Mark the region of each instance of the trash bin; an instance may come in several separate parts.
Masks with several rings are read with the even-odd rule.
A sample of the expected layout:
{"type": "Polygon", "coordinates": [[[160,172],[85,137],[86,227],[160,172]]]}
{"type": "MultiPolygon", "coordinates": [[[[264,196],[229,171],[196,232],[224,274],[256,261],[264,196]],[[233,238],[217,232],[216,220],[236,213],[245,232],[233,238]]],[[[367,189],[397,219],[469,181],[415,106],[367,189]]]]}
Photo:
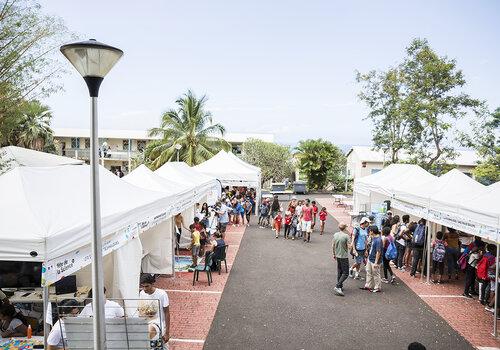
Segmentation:
{"type": "Polygon", "coordinates": [[[272,183],[271,186],[271,192],[282,192],[286,190],[286,187],[284,183],[272,183]]]}
{"type": "Polygon", "coordinates": [[[295,181],[293,184],[293,192],[296,194],[306,194],[306,182],[304,181],[295,181]]]}

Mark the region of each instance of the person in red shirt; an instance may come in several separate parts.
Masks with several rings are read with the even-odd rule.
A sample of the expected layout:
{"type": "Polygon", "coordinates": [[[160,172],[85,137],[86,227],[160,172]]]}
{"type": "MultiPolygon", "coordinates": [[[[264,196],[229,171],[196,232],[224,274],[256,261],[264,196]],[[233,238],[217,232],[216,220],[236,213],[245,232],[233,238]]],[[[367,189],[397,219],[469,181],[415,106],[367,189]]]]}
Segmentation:
{"type": "Polygon", "coordinates": [[[320,235],[323,235],[324,231],[325,224],[327,217],[327,212],[325,207],[322,207],[321,211],[319,212],[320,226],[320,235]]]}
{"type": "Polygon", "coordinates": [[[274,219],[274,223],[276,234],[276,238],[278,238],[280,233],[281,226],[283,218],[282,219],[281,211],[279,211],[277,215],[276,215],[274,219]]]}
{"type": "Polygon", "coordinates": [[[319,209],[316,204],[316,201],[313,201],[311,202],[312,206],[313,218],[311,226],[311,231],[313,231],[316,223],[317,217],[317,216],[319,209]]]}
{"type": "Polygon", "coordinates": [[[313,209],[310,203],[309,199],[306,199],[305,205],[302,207],[301,216],[301,222],[302,230],[304,233],[304,242],[310,242],[310,236],[312,231],[313,213],[313,209]]]}
{"type": "Polygon", "coordinates": [[[289,237],[289,236],[291,225],[293,215],[292,214],[289,210],[285,213],[284,226],[284,239],[288,239],[289,237]]]}

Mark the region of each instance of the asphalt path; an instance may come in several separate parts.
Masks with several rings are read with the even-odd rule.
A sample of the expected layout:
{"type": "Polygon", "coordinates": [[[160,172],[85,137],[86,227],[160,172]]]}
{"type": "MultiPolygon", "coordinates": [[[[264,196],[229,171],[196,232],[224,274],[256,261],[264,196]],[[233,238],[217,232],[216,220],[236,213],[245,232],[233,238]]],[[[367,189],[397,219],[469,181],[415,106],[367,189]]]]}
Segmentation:
{"type": "Polygon", "coordinates": [[[274,239],[274,232],[254,225],[247,228],[204,346],[204,350],[221,349],[378,349],[406,349],[410,342],[419,341],[429,349],[475,349],[402,282],[395,285],[383,285],[383,293],[372,293],[359,289],[364,282],[348,279],[344,285],[345,297],[336,296],[332,293],[336,280],[336,265],[331,256],[331,243],[333,232],[337,230],[337,224],[329,214],[326,234],[322,236],[314,231],[310,244],[297,240],[274,239]]]}

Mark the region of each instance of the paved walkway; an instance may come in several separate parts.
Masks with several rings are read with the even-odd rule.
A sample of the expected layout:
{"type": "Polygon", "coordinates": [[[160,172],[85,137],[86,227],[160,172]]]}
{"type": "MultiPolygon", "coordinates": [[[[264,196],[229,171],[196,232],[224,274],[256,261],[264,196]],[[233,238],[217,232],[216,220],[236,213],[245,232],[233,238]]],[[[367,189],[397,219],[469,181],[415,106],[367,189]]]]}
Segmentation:
{"type": "Polygon", "coordinates": [[[378,349],[404,349],[411,341],[420,341],[430,349],[472,349],[471,345],[404,284],[397,286],[387,286],[383,293],[375,294],[358,289],[364,283],[349,279],[345,286],[346,297],[335,297],[332,292],[336,278],[336,268],[332,260],[330,250],[332,232],[338,227],[331,217],[327,223],[327,235],[321,236],[315,232],[310,243],[279,239],[275,239],[271,230],[249,227],[241,243],[241,248],[224,290],[205,344],[204,349],[378,349]]]}
{"type": "MultiPolygon", "coordinates": [[[[494,338],[491,334],[493,330],[493,315],[485,310],[483,306],[475,299],[473,300],[462,296],[464,284],[463,276],[457,281],[453,280],[439,285],[423,283],[420,278],[414,278],[410,277],[408,272],[395,271],[399,281],[403,282],[448,323],[466,339],[479,348],[483,348],[500,349],[500,341],[494,338]]],[[[323,197],[318,199],[337,220],[349,223],[350,218],[344,208],[334,205],[333,200],[329,197],[323,197]]]]}
{"type": "MultiPolygon", "coordinates": [[[[200,274],[199,281],[192,286],[193,273],[186,272],[176,273],[175,278],[170,278],[162,277],[157,280],[157,286],[166,290],[169,296],[170,302],[171,326],[171,339],[169,342],[170,350],[201,350],[208,333],[224,288],[229,275],[223,270],[222,275],[213,274],[213,282],[209,287],[206,278],[206,274],[200,274]]],[[[226,237],[226,242],[229,246],[227,255],[228,269],[230,273],[242,238],[245,231],[245,227],[229,227],[226,237]]]]}

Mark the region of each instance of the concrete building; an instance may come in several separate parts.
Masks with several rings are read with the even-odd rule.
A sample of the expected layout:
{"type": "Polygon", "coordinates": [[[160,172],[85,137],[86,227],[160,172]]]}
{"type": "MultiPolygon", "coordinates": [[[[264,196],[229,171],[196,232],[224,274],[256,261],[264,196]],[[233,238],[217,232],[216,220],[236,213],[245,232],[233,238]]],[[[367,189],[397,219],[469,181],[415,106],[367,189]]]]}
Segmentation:
{"type": "MultiPolygon", "coordinates": [[[[372,174],[381,170],[388,164],[389,156],[382,151],[374,151],[371,146],[354,146],[347,152],[347,174],[350,180],[372,174]]],[[[475,152],[470,150],[457,150],[458,156],[453,160],[453,164],[457,166],[457,169],[470,176],[472,176],[472,171],[477,165],[479,161],[479,158],[475,152]]],[[[402,155],[399,157],[403,160],[408,157],[406,155],[402,155]]]]}
{"type": "MultiPolygon", "coordinates": [[[[106,143],[109,150],[104,158],[101,159],[102,164],[108,169],[113,171],[118,168],[127,173],[130,166],[130,160],[136,156],[145,149],[146,145],[152,140],[160,138],[158,137],[149,137],[147,130],[108,130],[104,129],[99,131],[99,145],[106,143]]],[[[53,129],[59,156],[60,155],[86,161],[89,161],[90,145],[90,129],[58,128],[53,129]]],[[[227,133],[224,137],[231,145],[235,154],[241,153],[241,146],[247,139],[254,138],[269,142],[274,142],[274,135],[261,133],[227,133]]]]}

